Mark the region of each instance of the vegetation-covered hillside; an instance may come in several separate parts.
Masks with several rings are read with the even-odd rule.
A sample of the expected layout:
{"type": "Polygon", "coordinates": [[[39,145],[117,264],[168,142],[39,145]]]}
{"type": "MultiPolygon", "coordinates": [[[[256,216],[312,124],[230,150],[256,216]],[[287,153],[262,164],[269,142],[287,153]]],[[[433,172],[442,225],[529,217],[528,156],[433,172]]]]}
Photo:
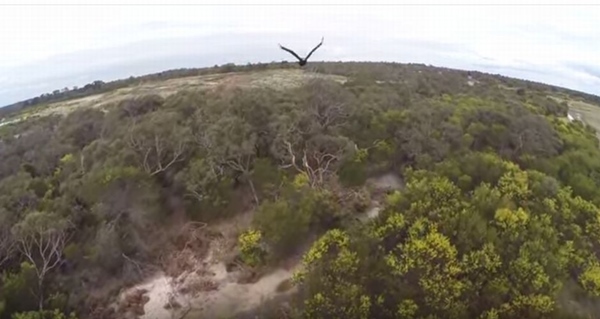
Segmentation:
{"type": "MultiPolygon", "coordinates": [[[[68,114],[55,113],[0,127],[0,318],[131,318],[133,310],[117,306],[119,292],[160,270],[174,276],[191,267],[189,261],[218,256],[212,247],[215,242],[225,241],[222,258],[228,272],[241,271],[240,282],[254,282],[274,269],[302,257],[293,280],[283,282],[278,289],[295,288],[287,303],[275,303],[260,313],[267,318],[591,318],[600,308],[600,150],[594,127],[566,118],[570,100],[595,104],[590,96],[539,84],[479,73],[414,65],[367,63],[314,63],[311,69],[297,71],[293,85],[284,85],[276,77],[278,65],[249,66],[213,86],[184,90],[163,98],[158,91],[146,96],[131,96],[100,107],[81,107],[68,114]],[[386,194],[377,193],[367,182],[370,178],[390,173],[401,177],[406,187],[386,194]],[[384,203],[380,215],[366,221],[361,217],[376,198],[384,203]],[[246,221],[229,233],[220,227],[232,220],[246,221]]],[[[202,282],[195,292],[219,290],[218,283],[202,282]]],[[[182,313],[183,318],[209,318],[190,312],[182,313]]],[[[169,301],[170,308],[183,307],[169,301]]]]}

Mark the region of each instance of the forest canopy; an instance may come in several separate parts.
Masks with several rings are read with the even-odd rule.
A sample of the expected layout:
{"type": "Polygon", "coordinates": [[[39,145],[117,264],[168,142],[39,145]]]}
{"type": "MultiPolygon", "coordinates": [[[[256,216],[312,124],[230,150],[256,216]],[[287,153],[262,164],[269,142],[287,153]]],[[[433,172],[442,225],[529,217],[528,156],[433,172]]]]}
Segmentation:
{"type": "MultiPolygon", "coordinates": [[[[37,117],[0,128],[0,319],[121,318],[105,306],[117,290],[142,279],[141,264],[159,264],[179,239],[168,227],[179,221],[209,224],[251,212],[251,222],[236,240],[237,262],[252,269],[263,269],[301,253],[302,267],[292,282],[298,289],[287,317],[310,318],[586,318],[600,306],[600,149],[595,129],[580,121],[567,121],[568,105],[555,98],[589,98],[546,86],[479,73],[414,65],[363,63],[319,63],[312,72],[320,74],[291,88],[219,86],[211,90],[185,90],[166,97],[156,94],[130,98],[101,108],[79,108],[68,114],[37,117]],[[375,194],[368,188],[368,179],[389,172],[401,177],[405,186],[385,194],[375,194]],[[378,216],[365,222],[356,222],[375,196],[380,196],[383,206],[378,216]],[[347,81],[334,81],[326,75],[346,76],[347,81]]],[[[260,73],[280,66],[262,65],[232,71],[260,73]]]]}

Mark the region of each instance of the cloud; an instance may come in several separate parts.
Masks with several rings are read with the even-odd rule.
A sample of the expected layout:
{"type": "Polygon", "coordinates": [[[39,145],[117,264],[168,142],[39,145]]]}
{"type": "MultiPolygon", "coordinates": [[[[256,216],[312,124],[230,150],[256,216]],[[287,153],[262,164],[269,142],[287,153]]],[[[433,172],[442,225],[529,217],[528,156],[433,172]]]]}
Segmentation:
{"type": "Polygon", "coordinates": [[[581,64],[577,63],[567,63],[566,66],[572,70],[578,73],[580,77],[584,78],[591,82],[596,83],[600,83],[600,65],[581,64]]]}
{"type": "Polygon", "coordinates": [[[46,6],[4,7],[0,14],[0,84],[5,92],[0,94],[0,105],[31,97],[58,88],[76,85],[80,86],[97,79],[105,81],[173,68],[210,66],[230,62],[238,63],[294,60],[276,47],[279,42],[304,54],[325,35],[325,45],[315,54],[314,59],[338,61],[359,60],[410,62],[491,72],[555,84],[598,94],[600,90],[598,83],[600,40],[596,22],[600,7],[524,6],[272,6],[46,6]]]}

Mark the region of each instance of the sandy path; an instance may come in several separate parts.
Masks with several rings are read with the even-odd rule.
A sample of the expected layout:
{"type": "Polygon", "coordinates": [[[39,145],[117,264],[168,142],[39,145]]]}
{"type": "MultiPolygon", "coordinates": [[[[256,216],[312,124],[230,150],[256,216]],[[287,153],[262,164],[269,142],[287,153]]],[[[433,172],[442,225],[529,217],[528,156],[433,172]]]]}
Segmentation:
{"type": "Polygon", "coordinates": [[[169,319],[176,318],[191,319],[228,317],[257,308],[264,302],[273,298],[293,293],[294,289],[283,292],[277,292],[277,288],[283,281],[290,280],[296,268],[288,270],[280,268],[260,278],[257,282],[245,284],[236,283],[239,272],[227,272],[223,263],[217,263],[209,267],[208,273],[212,273],[210,280],[217,285],[216,289],[207,291],[200,291],[193,295],[180,293],[179,289],[191,284],[200,277],[191,273],[183,280],[177,280],[167,276],[163,273],[158,273],[146,281],[127,290],[131,292],[137,289],[148,291],[145,295],[149,301],[143,305],[144,314],[138,317],[142,319],[169,319]],[[165,307],[174,300],[178,306],[173,308],[165,307]]]}
{"type": "Polygon", "coordinates": [[[291,289],[284,292],[277,292],[278,286],[283,282],[290,279],[295,271],[299,268],[299,261],[287,269],[279,268],[259,278],[256,282],[244,284],[237,283],[241,275],[241,270],[227,272],[225,263],[216,260],[213,249],[203,261],[198,261],[196,269],[189,270],[175,278],[171,277],[160,271],[145,281],[123,292],[122,296],[128,295],[137,290],[144,290],[147,301],[143,306],[144,313],[137,318],[142,319],[191,319],[228,317],[257,308],[264,302],[271,299],[293,293],[295,289],[291,289]],[[177,306],[168,308],[169,304],[177,306]]]}
{"type": "Polygon", "coordinates": [[[251,310],[259,306],[266,301],[275,297],[293,292],[293,290],[281,293],[276,291],[279,284],[291,278],[293,274],[293,270],[278,269],[259,279],[257,282],[248,284],[241,284],[233,282],[226,283],[220,287],[218,291],[210,292],[192,302],[192,310],[183,318],[188,319],[213,318],[228,317],[246,311],[251,310]]]}
{"type": "Polygon", "coordinates": [[[171,284],[172,279],[159,272],[154,278],[152,278],[145,284],[138,286],[138,288],[145,289],[148,291],[147,297],[149,297],[149,301],[144,306],[144,315],[140,316],[140,319],[164,319],[171,318],[172,312],[164,307],[169,303],[170,296],[174,294],[174,290],[171,284]]]}

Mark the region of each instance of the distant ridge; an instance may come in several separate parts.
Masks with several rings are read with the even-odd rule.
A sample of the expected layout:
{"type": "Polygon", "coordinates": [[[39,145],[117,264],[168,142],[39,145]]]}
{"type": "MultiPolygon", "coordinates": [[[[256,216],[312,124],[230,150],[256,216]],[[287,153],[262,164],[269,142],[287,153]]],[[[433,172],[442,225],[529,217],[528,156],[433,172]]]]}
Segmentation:
{"type": "MultiPolygon", "coordinates": [[[[49,103],[59,102],[106,92],[143,82],[165,80],[183,77],[234,72],[244,72],[277,69],[296,68],[297,64],[285,62],[258,63],[254,64],[238,65],[231,63],[201,68],[185,68],[173,69],[151,74],[106,82],[97,80],[80,87],[66,88],[43,94],[39,96],[0,107],[0,119],[5,118],[34,106],[49,103]]],[[[534,89],[548,89],[557,93],[564,93],[591,103],[600,104],[600,96],[554,85],[524,79],[520,79],[507,76],[479,71],[465,70],[415,63],[375,62],[355,61],[357,62],[313,62],[316,71],[320,72],[324,69],[330,69],[335,74],[335,68],[345,64],[358,65],[369,65],[378,64],[388,67],[403,67],[423,72],[444,71],[464,72],[481,77],[490,77],[506,85],[534,89]]]]}

